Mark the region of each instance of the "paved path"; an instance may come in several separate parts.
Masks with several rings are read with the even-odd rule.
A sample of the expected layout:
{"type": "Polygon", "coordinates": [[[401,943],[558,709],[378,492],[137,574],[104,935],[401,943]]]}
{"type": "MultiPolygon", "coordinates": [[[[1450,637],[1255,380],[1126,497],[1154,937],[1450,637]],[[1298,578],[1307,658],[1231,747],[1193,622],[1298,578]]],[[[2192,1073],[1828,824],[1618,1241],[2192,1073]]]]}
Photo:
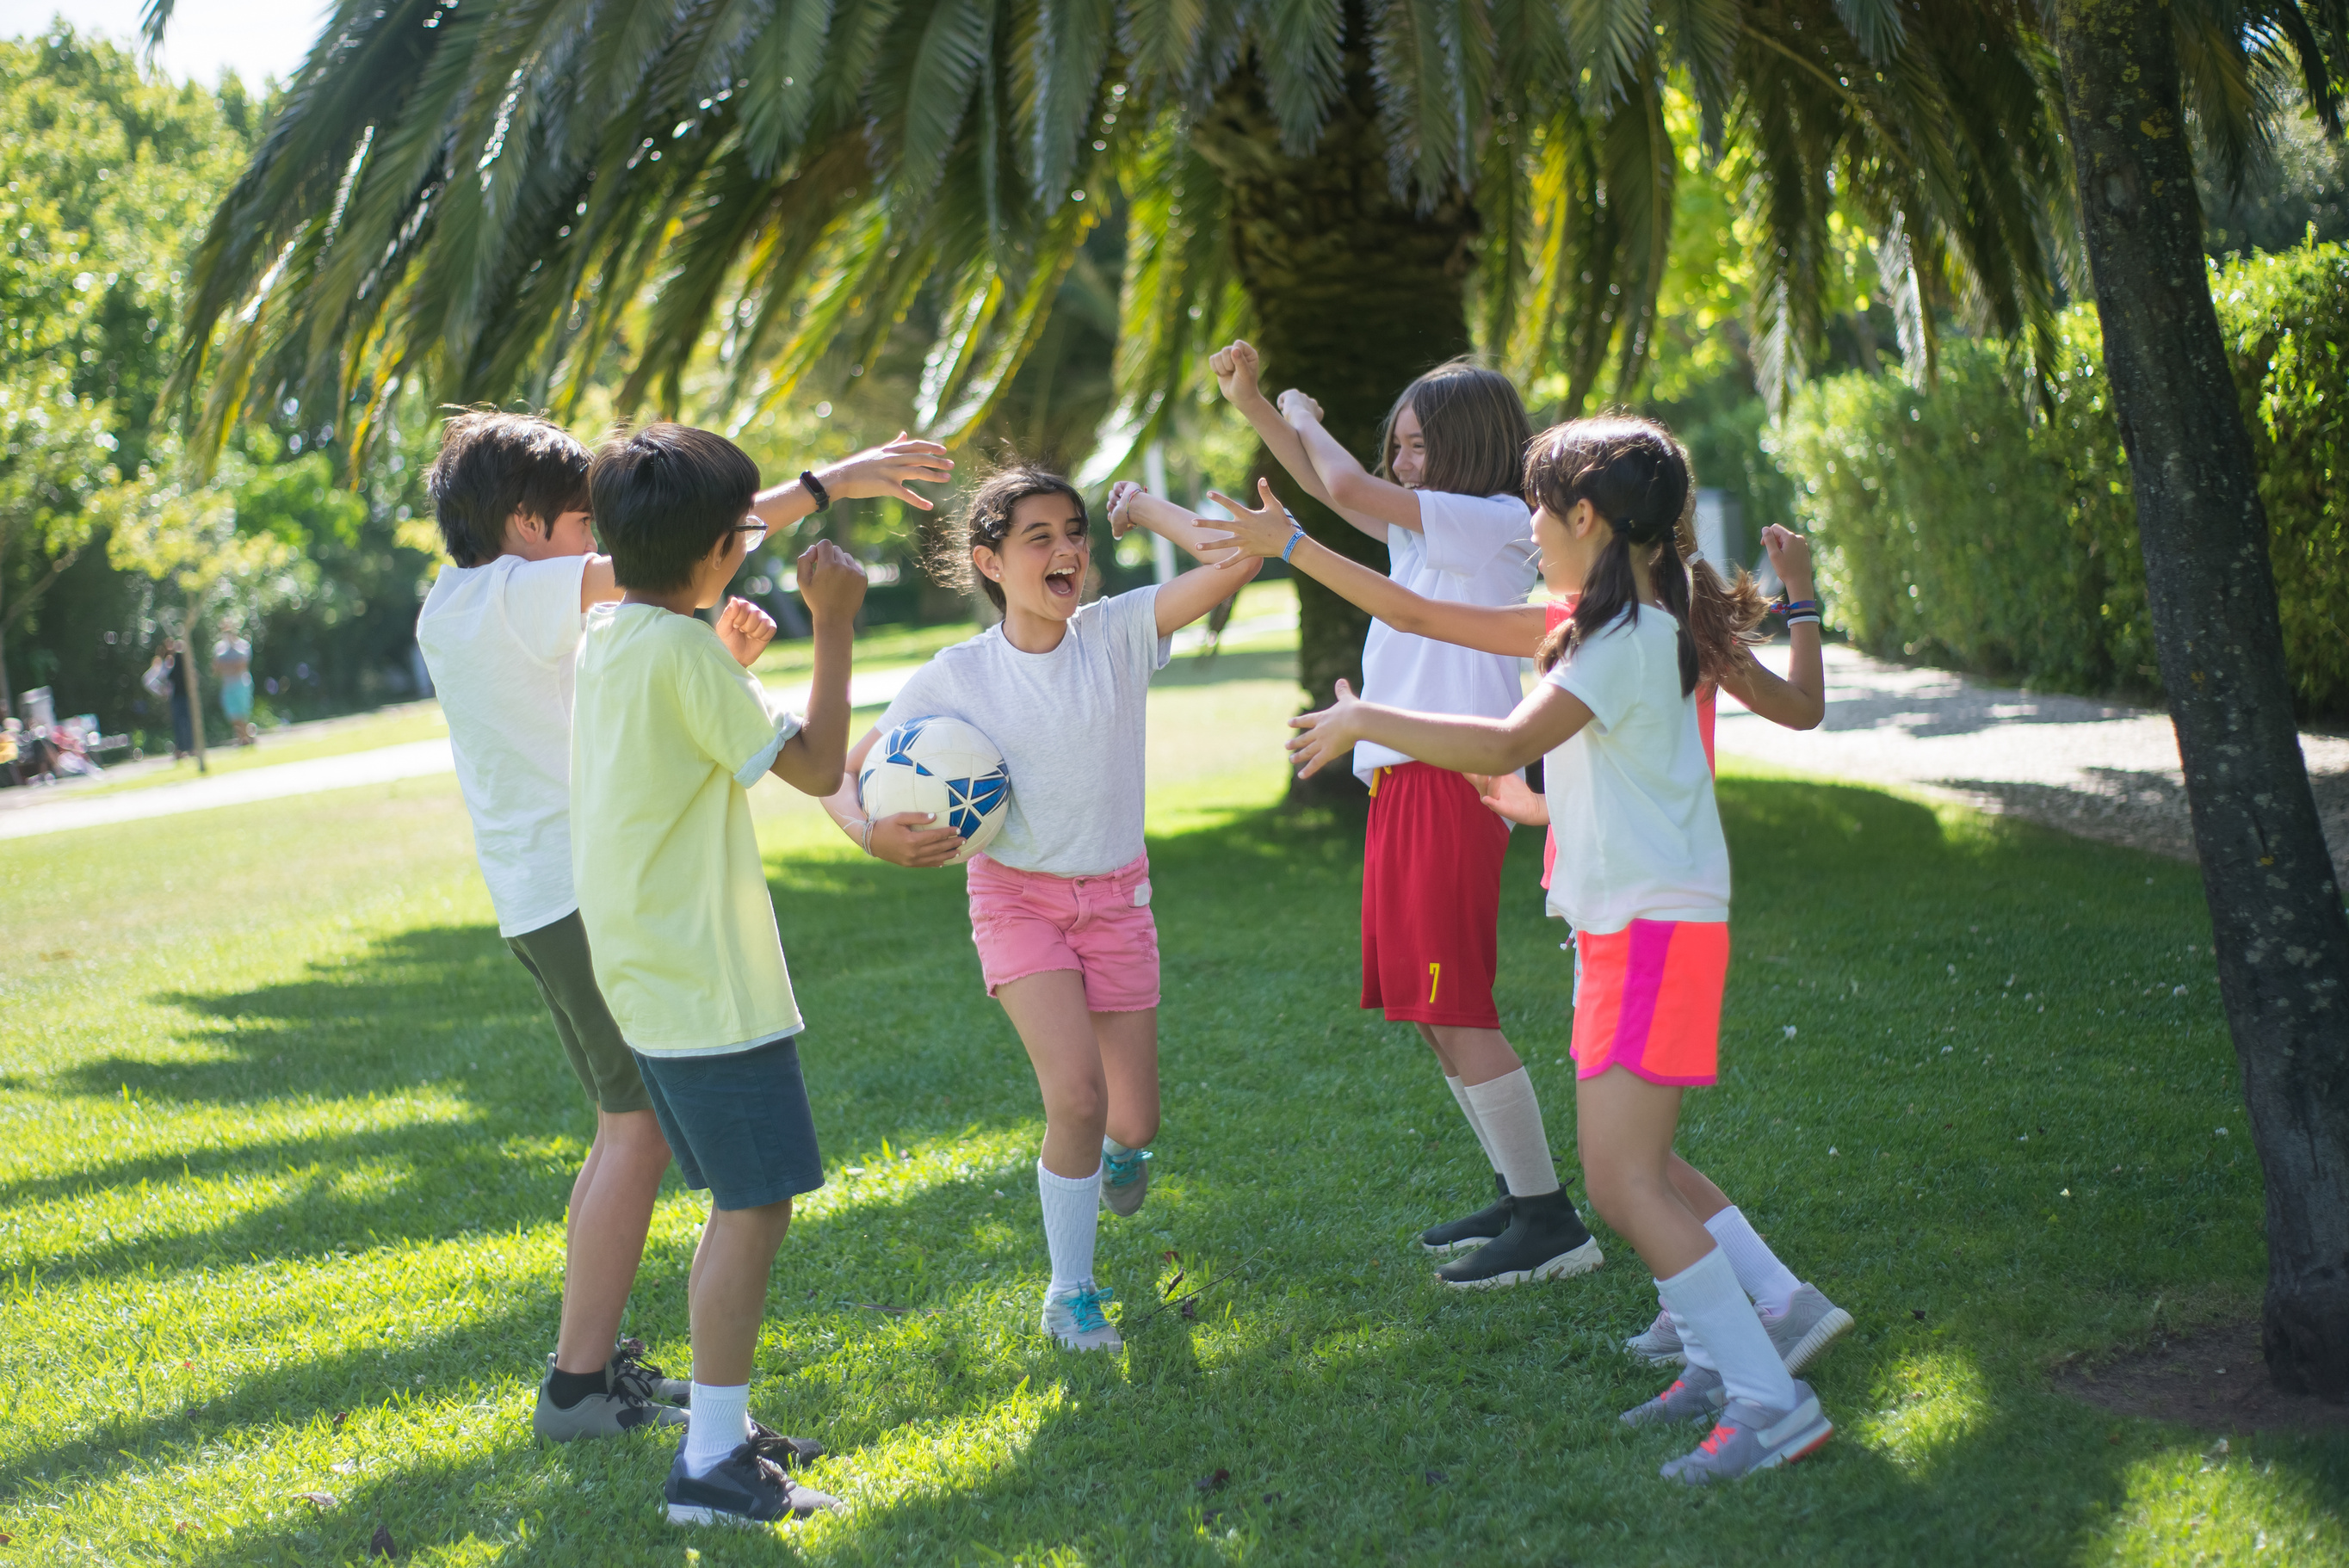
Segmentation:
{"type": "MultiPolygon", "coordinates": [[[[1790,733],[1723,702],[1717,733],[1720,750],[1801,771],[1920,788],[1992,811],[2022,816],[2090,838],[2191,860],[2191,833],[2174,731],[2167,713],[2079,697],[2031,694],[1996,687],[1942,671],[1890,665],[1832,645],[1826,651],[1829,703],[1826,721],[1816,732],[1790,733]]],[[[2349,882],[2349,738],[2306,733],[2302,742],[2337,870],[2349,882]]],[[[1764,653],[1783,669],[1783,648],[1764,653]]]]}

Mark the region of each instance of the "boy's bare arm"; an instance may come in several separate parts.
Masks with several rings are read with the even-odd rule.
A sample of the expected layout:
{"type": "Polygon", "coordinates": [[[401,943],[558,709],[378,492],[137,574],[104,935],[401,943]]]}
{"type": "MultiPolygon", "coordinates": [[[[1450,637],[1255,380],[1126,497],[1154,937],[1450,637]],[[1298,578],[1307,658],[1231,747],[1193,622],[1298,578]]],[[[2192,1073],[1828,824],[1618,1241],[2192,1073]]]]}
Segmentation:
{"type": "Polygon", "coordinates": [[[617,583],[612,561],[608,555],[591,554],[586,557],[581,589],[581,608],[583,612],[601,603],[615,602],[621,598],[624,591],[617,583]]]}
{"type": "Polygon", "coordinates": [[[853,657],[854,617],[864,598],[866,582],[862,566],[829,540],[819,540],[798,559],[798,583],[813,626],[814,668],[805,725],[778,752],[771,772],[796,789],[822,799],[840,790],[845,765],[850,714],[848,686],[853,657]]]}
{"type": "MultiPolygon", "coordinates": [[[[836,500],[889,496],[924,511],[933,510],[936,503],[906,487],[910,482],[949,483],[954,464],[939,443],[910,438],[903,431],[895,440],[812,470],[828,496],[836,500]]],[[[816,510],[816,500],[797,478],[757,493],[751,511],[775,530],[788,529],[816,510]]]]}

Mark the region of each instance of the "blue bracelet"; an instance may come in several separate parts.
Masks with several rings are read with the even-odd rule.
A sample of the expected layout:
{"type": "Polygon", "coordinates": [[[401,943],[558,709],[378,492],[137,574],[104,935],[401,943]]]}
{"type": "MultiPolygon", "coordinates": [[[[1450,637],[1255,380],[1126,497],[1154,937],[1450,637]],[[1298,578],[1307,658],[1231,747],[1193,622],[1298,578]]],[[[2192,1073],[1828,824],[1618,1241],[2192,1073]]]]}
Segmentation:
{"type": "Polygon", "coordinates": [[[1282,552],[1279,559],[1285,564],[1288,562],[1293,552],[1300,542],[1307,538],[1307,531],[1300,527],[1294,531],[1288,544],[1282,552]]]}

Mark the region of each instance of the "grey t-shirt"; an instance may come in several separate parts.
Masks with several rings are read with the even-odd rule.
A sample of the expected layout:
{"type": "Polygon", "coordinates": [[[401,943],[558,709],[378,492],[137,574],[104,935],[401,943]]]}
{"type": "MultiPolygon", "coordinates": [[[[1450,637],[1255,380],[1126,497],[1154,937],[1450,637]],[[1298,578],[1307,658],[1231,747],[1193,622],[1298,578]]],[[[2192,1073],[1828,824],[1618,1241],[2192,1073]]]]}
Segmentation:
{"type": "Polygon", "coordinates": [[[1005,639],[1000,625],[940,652],[907,682],[879,721],[883,732],[911,719],[944,716],[969,722],[992,741],[1005,758],[1010,783],[1009,810],[1002,830],[984,853],[1006,866],[1065,877],[1101,875],[1128,864],[1143,853],[1147,683],[1171,658],[1171,638],[1157,634],[1154,585],[1081,607],[1057,648],[1041,655],[1022,653],[1005,639]]]}

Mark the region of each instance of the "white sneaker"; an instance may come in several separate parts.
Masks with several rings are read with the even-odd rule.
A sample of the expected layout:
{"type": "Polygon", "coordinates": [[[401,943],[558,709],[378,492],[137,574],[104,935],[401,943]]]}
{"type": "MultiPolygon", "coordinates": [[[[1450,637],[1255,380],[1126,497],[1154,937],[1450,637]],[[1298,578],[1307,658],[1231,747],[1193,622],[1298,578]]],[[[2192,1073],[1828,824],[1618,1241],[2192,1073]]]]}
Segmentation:
{"type": "Polygon", "coordinates": [[[1625,1347],[1630,1354],[1654,1366],[1678,1366],[1686,1364],[1685,1347],[1668,1311],[1661,1309],[1647,1331],[1625,1340],[1625,1347]]]}
{"type": "Polygon", "coordinates": [[[1104,1313],[1102,1305],[1112,1297],[1113,1290],[1094,1287],[1090,1280],[1081,1285],[1048,1291],[1041,1316],[1041,1329],[1065,1347],[1081,1351],[1099,1350],[1122,1351],[1123,1341],[1104,1313]]]}

